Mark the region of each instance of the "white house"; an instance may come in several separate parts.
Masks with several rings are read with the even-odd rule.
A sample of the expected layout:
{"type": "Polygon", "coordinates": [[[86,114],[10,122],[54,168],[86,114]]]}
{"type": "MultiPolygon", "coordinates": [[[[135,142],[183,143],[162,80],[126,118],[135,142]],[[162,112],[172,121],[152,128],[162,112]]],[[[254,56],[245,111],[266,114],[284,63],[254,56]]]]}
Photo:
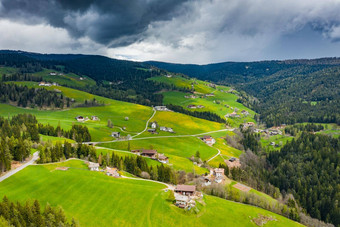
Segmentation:
{"type": "Polygon", "coordinates": [[[119,138],[120,136],[120,132],[113,132],[112,131],[111,136],[115,138],[119,138]]]}
{"type": "Polygon", "coordinates": [[[151,124],[151,128],[156,129],[157,127],[157,122],[152,122],[151,124]]]}
{"type": "Polygon", "coordinates": [[[89,162],[88,166],[91,171],[99,171],[99,163],[97,163],[89,162]]]}
{"type": "Polygon", "coordinates": [[[167,107],[165,106],[155,106],[154,109],[158,111],[168,111],[167,107]]]}

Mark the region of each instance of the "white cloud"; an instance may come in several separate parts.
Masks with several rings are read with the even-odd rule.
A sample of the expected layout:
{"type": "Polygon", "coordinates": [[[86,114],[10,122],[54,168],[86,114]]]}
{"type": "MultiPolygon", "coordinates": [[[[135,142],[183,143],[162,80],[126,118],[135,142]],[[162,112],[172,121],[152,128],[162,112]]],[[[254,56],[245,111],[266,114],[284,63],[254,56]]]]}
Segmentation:
{"type": "Polygon", "coordinates": [[[7,20],[0,20],[0,27],[3,32],[0,34],[0,49],[6,49],[21,50],[45,53],[85,53],[106,54],[106,47],[95,43],[88,38],[84,37],[77,39],[71,38],[66,30],[59,28],[55,28],[45,24],[29,25],[19,23],[7,20]]]}

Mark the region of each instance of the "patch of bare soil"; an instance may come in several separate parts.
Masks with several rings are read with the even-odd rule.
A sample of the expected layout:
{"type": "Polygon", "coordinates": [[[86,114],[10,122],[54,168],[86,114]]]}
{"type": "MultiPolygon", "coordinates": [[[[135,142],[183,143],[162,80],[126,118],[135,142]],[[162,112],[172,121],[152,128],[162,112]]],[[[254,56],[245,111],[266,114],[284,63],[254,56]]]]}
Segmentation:
{"type": "Polygon", "coordinates": [[[225,162],[229,168],[240,167],[241,165],[239,159],[234,160],[236,161],[230,162],[229,160],[225,160],[225,162]]]}
{"type": "Polygon", "coordinates": [[[66,171],[70,168],[68,167],[56,167],[56,170],[58,170],[66,171]]]}
{"type": "Polygon", "coordinates": [[[238,183],[234,185],[233,186],[233,187],[238,189],[244,192],[247,192],[251,190],[251,188],[245,185],[238,183]]]}
{"type": "Polygon", "coordinates": [[[260,214],[257,218],[253,218],[252,221],[253,222],[258,226],[262,226],[266,224],[267,222],[272,221],[277,221],[276,219],[270,216],[265,216],[260,214]]]}

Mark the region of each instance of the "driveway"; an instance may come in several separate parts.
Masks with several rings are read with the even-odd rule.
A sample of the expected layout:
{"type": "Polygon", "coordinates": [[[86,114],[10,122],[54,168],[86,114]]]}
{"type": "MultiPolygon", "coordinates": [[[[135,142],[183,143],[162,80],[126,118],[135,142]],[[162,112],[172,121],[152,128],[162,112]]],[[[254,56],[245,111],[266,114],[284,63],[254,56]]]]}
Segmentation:
{"type": "Polygon", "coordinates": [[[0,182],[1,182],[6,179],[18,172],[30,165],[32,165],[39,157],[39,152],[35,152],[33,155],[32,159],[19,167],[13,170],[11,170],[4,175],[0,177],[0,182]]]}

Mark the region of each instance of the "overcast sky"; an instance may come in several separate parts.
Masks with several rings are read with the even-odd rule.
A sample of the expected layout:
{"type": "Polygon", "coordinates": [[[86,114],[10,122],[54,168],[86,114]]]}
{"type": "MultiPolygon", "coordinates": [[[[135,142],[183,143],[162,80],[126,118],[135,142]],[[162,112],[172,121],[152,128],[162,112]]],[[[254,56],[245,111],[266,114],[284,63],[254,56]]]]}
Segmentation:
{"type": "Polygon", "coordinates": [[[340,0],[176,0],[104,0],[100,1],[86,0],[0,0],[0,49],[10,49],[46,53],[71,53],[98,54],[121,59],[128,59],[141,61],[150,60],[184,63],[196,63],[201,64],[228,61],[253,61],[269,59],[279,59],[333,57],[340,57],[340,0]]]}

